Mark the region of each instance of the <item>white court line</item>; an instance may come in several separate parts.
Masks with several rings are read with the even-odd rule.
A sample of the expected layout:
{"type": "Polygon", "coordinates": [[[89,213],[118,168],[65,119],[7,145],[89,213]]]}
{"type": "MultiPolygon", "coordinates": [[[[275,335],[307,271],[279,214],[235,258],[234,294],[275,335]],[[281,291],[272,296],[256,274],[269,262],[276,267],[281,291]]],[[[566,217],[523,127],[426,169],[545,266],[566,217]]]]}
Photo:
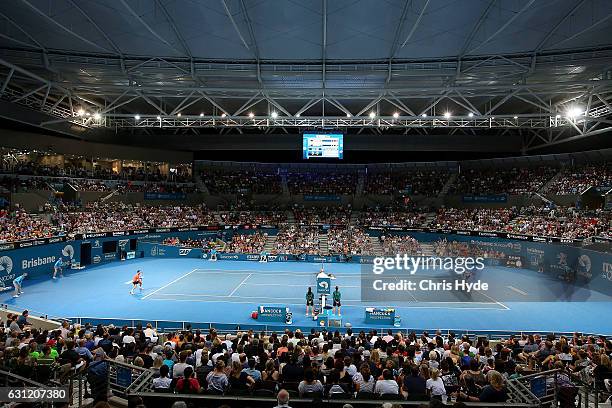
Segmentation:
{"type": "Polygon", "coordinates": [[[414,302],[419,302],[412,292],[413,291],[409,291],[408,294],[413,298],[414,302]]]}
{"type": "MultiPolygon", "coordinates": [[[[301,287],[303,288],[309,285],[299,284],[291,284],[273,283],[267,284],[269,283],[246,283],[245,286],[273,286],[294,287],[301,287]]],[[[361,288],[361,286],[341,285],[342,288],[361,288]]]]}
{"type": "MultiPolygon", "coordinates": [[[[233,269],[225,271],[221,269],[196,269],[195,272],[197,274],[204,274],[213,272],[229,274],[245,272],[251,272],[263,275],[274,275],[276,276],[281,273],[285,273],[289,274],[293,276],[316,276],[318,273],[318,271],[314,270],[310,272],[305,271],[279,270],[270,270],[248,269],[233,269]]],[[[352,273],[348,272],[344,273],[331,273],[335,276],[345,276],[349,277],[352,276],[359,277],[361,272],[354,272],[352,273]]]]}
{"type": "Polygon", "coordinates": [[[252,272],[251,274],[247,275],[240,283],[239,285],[235,287],[233,291],[230,293],[228,297],[231,297],[248,279],[252,276],[252,272]]]}
{"type": "Polygon", "coordinates": [[[476,292],[481,294],[492,301],[493,302],[499,305],[503,308],[507,310],[510,310],[507,306],[500,302],[496,300],[490,296],[486,294],[481,291],[476,291],[476,292]]]}
{"type": "MultiPolygon", "coordinates": [[[[293,277],[297,276],[304,277],[316,277],[317,273],[314,272],[310,273],[297,273],[289,271],[279,271],[275,272],[265,271],[251,271],[247,270],[241,271],[220,271],[218,270],[216,271],[195,272],[195,274],[200,274],[204,275],[212,273],[223,273],[227,275],[231,275],[249,273],[253,273],[257,275],[268,276],[273,276],[288,275],[293,277]]],[[[360,278],[360,275],[356,274],[352,274],[350,275],[335,275],[336,277],[349,278],[360,278]]]]}
{"type": "MultiPolygon", "coordinates": [[[[158,294],[158,296],[175,296],[182,297],[180,296],[197,297],[208,297],[212,298],[235,299],[270,299],[270,298],[264,295],[262,296],[232,296],[236,289],[229,295],[219,295],[197,294],[186,294],[166,293],[158,294]]],[[[275,297],[271,299],[277,300],[299,301],[303,299],[300,297],[275,297]]],[[[360,299],[349,299],[345,301],[354,302],[360,302],[360,299]]],[[[305,299],[303,303],[305,304],[305,299]]],[[[491,302],[487,304],[492,304],[491,302]]]]}
{"type": "MultiPolygon", "coordinates": [[[[464,307],[460,308],[447,306],[415,306],[412,305],[408,306],[401,306],[397,308],[418,309],[428,309],[469,310],[482,310],[505,311],[510,309],[489,308],[481,307],[464,307]]],[[[209,300],[187,299],[169,299],[153,298],[149,301],[174,301],[193,302],[216,303],[254,304],[252,301],[246,301],[242,302],[233,300],[209,300]]],[[[343,304],[343,307],[356,307],[363,308],[368,307],[385,308],[389,306],[378,306],[366,304],[367,305],[361,304],[343,304]]],[[[304,302],[300,303],[286,303],[287,306],[304,306],[304,302]]],[[[467,304],[464,302],[458,302],[456,303],[467,304]]],[[[493,303],[484,303],[487,304],[493,305],[493,303]]],[[[237,298],[231,298],[236,300],[237,298]]]]}
{"type": "Polygon", "coordinates": [[[158,292],[163,289],[180,280],[186,277],[198,269],[195,269],[181,276],[165,285],[150,293],[141,298],[143,300],[158,292]]]}
{"type": "MultiPolygon", "coordinates": [[[[212,298],[233,299],[268,299],[268,296],[239,296],[221,295],[199,294],[168,293],[161,293],[156,296],[175,296],[180,297],[184,296],[193,297],[208,297],[212,298]]],[[[417,301],[417,303],[445,304],[468,304],[493,305],[498,302],[475,302],[453,301],[435,301],[431,302],[423,301],[417,301]]],[[[359,302],[359,304],[369,303],[367,302],[363,302],[359,299],[343,299],[343,301],[350,302],[359,302]]],[[[272,299],[285,300],[302,300],[302,298],[297,298],[293,297],[287,298],[276,297],[272,299]]]]}
{"type": "Polygon", "coordinates": [[[510,289],[524,296],[527,296],[528,294],[528,293],[521,290],[512,286],[506,286],[510,289]]]}
{"type": "Polygon", "coordinates": [[[215,271],[228,273],[237,272],[249,272],[276,273],[274,274],[283,273],[289,273],[293,275],[299,274],[308,275],[315,275],[320,272],[313,269],[312,272],[305,271],[283,270],[273,270],[273,271],[266,269],[229,269],[226,271],[222,269],[217,268],[215,269],[195,269],[198,273],[215,271]]]}

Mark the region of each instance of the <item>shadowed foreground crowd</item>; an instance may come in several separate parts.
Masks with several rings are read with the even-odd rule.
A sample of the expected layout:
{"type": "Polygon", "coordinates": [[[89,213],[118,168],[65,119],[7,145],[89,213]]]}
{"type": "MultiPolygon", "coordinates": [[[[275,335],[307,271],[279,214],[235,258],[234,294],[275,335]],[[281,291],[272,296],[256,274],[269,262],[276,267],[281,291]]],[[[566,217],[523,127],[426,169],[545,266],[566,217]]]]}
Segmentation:
{"type": "Polygon", "coordinates": [[[93,398],[104,401],[107,390],[95,384],[95,376],[111,360],[151,370],[153,378],[149,387],[155,392],[175,392],[180,394],[249,395],[277,397],[281,403],[292,397],[358,399],[406,399],[411,401],[448,400],[460,402],[503,402],[509,399],[507,381],[532,373],[552,369],[560,370],[557,379],[559,386],[573,389],[576,382],[596,385],[603,390],[610,386],[612,342],[604,337],[583,336],[577,333],[570,337],[534,334],[511,337],[497,341],[440,333],[379,333],[375,331],[354,333],[349,329],[344,333],[312,330],[309,334],[287,329],[282,333],[265,334],[252,331],[221,335],[213,328],[208,333],[188,329],[176,333],[158,334],[150,325],[133,328],[108,326],[72,325],[65,323],[59,330],[43,331],[30,328],[27,311],[19,315],[10,315],[0,328],[0,366],[16,374],[45,383],[52,376],[56,367],[67,367],[73,370],[92,371],[89,388],[93,398]]]}

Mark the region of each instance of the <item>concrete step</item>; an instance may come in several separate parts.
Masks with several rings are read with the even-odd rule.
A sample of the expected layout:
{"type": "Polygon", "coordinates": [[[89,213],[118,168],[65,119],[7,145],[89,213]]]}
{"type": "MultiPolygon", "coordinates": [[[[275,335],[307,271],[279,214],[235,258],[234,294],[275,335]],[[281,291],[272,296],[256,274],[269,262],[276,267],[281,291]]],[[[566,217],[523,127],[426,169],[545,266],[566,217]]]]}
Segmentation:
{"type": "Polygon", "coordinates": [[[293,211],[289,210],[287,210],[286,213],[287,223],[290,225],[295,225],[295,219],[293,211]]]}
{"type": "Polygon", "coordinates": [[[384,250],[382,246],[378,237],[369,237],[369,242],[372,249],[372,253],[373,255],[382,256],[384,252],[384,250]]]}
{"type": "Polygon", "coordinates": [[[435,254],[435,248],[433,244],[423,243],[420,244],[420,245],[422,253],[422,256],[434,256],[435,254]]]}
{"type": "Polygon", "coordinates": [[[328,238],[327,234],[319,234],[319,247],[321,251],[322,254],[328,254],[329,252],[329,247],[328,238]]]}
{"type": "Polygon", "coordinates": [[[352,211],[349,220],[349,225],[354,226],[359,225],[358,221],[360,216],[361,212],[357,211],[352,211]]]}
{"type": "Polygon", "coordinates": [[[365,183],[366,176],[365,173],[360,173],[358,176],[356,188],[356,194],[357,196],[361,196],[363,194],[365,183]]]}
{"type": "Polygon", "coordinates": [[[554,183],[562,177],[564,172],[561,168],[556,174],[541,187],[538,191],[538,193],[546,193],[554,183]]]}
{"type": "Polygon", "coordinates": [[[437,197],[443,197],[447,194],[451,187],[455,182],[457,178],[457,174],[455,173],[451,173],[451,174],[439,193],[437,197]]]}
{"type": "Polygon", "coordinates": [[[277,236],[275,235],[269,235],[266,240],[264,247],[264,250],[267,252],[271,252],[276,248],[277,236]]]}

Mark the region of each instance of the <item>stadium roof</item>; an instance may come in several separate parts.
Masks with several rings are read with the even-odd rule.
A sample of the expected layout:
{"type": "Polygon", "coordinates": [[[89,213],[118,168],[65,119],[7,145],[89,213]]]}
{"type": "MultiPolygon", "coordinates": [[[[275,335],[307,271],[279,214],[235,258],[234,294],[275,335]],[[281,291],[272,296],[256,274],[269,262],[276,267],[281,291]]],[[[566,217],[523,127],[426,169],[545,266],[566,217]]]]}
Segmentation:
{"type": "Polygon", "coordinates": [[[0,3],[0,116],[75,135],[107,128],[150,132],[176,128],[227,130],[331,127],[373,131],[428,133],[433,127],[459,133],[488,129],[526,133],[528,149],[607,133],[612,107],[612,1],[606,0],[260,0],[16,0],[0,3]],[[36,109],[35,116],[24,109],[36,109]]]}

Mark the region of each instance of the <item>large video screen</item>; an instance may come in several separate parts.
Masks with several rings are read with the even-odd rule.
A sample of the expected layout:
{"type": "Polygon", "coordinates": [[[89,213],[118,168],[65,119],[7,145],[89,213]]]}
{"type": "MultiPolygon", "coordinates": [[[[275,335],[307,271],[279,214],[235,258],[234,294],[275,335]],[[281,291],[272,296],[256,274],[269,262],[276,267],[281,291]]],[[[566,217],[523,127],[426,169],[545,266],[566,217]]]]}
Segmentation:
{"type": "Polygon", "coordinates": [[[343,134],[329,134],[303,133],[303,159],[318,158],[326,158],[343,159],[343,134]]]}

